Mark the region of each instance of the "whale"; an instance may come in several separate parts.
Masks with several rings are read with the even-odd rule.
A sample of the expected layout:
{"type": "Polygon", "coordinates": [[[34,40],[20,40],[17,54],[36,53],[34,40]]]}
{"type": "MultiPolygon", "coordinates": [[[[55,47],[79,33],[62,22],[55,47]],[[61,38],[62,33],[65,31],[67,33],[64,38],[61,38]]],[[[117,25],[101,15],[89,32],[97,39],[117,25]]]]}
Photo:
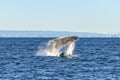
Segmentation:
{"type": "Polygon", "coordinates": [[[65,37],[61,37],[53,39],[48,41],[48,45],[46,49],[45,48],[45,53],[47,56],[51,56],[64,57],[71,57],[74,49],[75,43],[75,42],[78,38],[78,36],[63,36],[65,37]],[[64,47],[64,52],[61,52],[61,48],[62,50],[64,47]]]}

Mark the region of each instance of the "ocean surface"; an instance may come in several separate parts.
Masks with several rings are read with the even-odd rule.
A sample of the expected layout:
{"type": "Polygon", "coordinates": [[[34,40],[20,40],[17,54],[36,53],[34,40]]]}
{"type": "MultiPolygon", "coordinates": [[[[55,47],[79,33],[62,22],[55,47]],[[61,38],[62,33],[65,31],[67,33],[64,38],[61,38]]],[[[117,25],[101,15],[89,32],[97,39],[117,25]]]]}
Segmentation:
{"type": "Polygon", "coordinates": [[[39,52],[43,53],[42,52],[46,46],[48,40],[50,40],[53,38],[0,38],[0,80],[120,80],[120,38],[79,38],[76,42],[76,44],[73,57],[71,58],[49,57],[51,56],[38,56],[35,54],[39,52]]]}

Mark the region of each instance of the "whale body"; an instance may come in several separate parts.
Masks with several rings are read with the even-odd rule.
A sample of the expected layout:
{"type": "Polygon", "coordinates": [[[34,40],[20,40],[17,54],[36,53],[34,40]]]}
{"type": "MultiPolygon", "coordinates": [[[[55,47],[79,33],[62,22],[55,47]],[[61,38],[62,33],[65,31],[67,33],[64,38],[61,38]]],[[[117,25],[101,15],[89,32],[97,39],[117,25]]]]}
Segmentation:
{"type": "Polygon", "coordinates": [[[64,56],[71,57],[72,55],[73,49],[74,51],[75,42],[78,38],[78,36],[68,36],[64,37],[60,37],[49,41],[48,44],[47,48],[45,50],[45,54],[48,56],[55,56],[59,57],[64,56]],[[63,47],[65,50],[65,52],[60,52],[60,51],[63,47]]]}

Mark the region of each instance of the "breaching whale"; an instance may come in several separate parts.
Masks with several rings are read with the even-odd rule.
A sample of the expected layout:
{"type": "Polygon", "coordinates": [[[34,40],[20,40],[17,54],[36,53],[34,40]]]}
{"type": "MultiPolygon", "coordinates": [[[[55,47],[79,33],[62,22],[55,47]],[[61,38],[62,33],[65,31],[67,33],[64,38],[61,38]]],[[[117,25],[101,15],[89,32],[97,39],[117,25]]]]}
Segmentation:
{"type": "Polygon", "coordinates": [[[48,45],[46,49],[45,48],[45,53],[47,56],[51,56],[64,57],[71,57],[72,55],[73,49],[74,51],[75,42],[78,38],[78,36],[67,36],[65,37],[61,37],[48,41],[48,45]],[[59,51],[63,48],[66,50],[63,52],[59,51]]]}

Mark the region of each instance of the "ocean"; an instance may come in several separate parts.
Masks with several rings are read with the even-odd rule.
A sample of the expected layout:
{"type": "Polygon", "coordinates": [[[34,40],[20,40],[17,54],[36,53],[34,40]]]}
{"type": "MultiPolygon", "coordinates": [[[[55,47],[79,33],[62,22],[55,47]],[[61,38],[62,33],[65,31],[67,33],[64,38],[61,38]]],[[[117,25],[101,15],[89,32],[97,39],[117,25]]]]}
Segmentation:
{"type": "Polygon", "coordinates": [[[76,42],[75,50],[74,50],[72,58],[64,58],[48,56],[38,56],[35,54],[39,52],[43,53],[42,52],[46,46],[47,42],[54,38],[0,38],[0,80],[120,80],[120,38],[79,38],[76,42]]]}

